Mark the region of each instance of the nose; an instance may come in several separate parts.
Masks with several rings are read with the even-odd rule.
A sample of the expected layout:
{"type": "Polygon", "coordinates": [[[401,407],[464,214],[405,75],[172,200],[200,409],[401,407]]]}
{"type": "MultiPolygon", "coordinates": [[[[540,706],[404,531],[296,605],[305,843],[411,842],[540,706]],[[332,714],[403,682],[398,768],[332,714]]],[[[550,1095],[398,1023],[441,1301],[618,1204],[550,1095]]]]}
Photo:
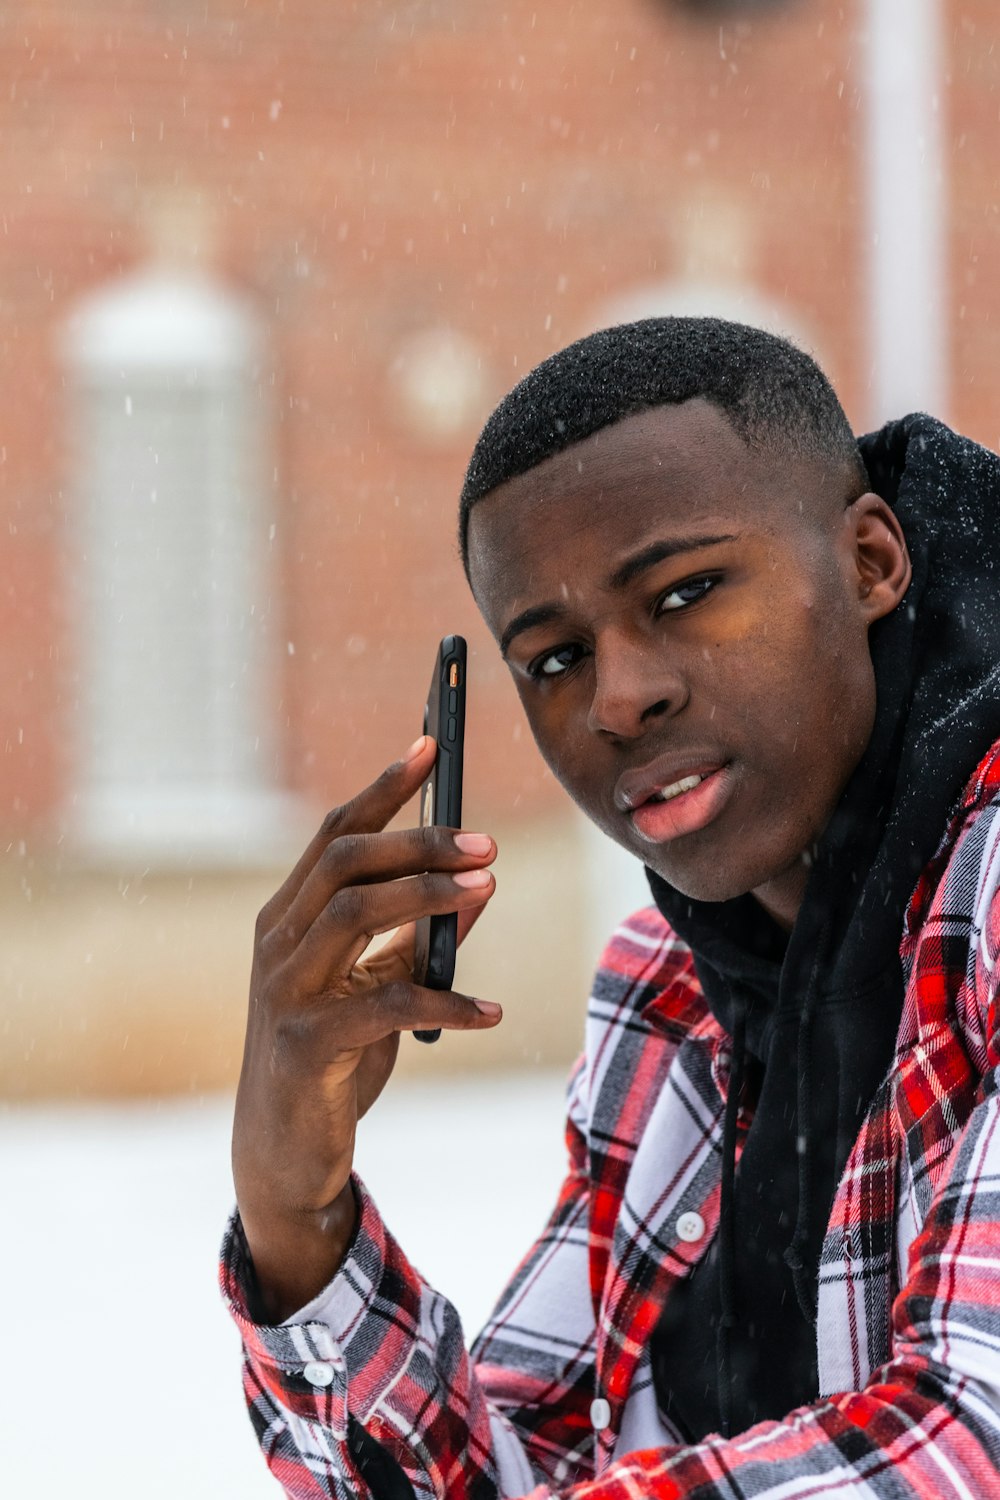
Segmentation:
{"type": "Polygon", "coordinates": [[[595,643],[593,661],[594,689],[587,722],[591,732],[623,739],[639,738],[652,721],[675,714],[683,708],[689,696],[688,689],[677,667],[647,641],[641,641],[625,635],[615,635],[595,643]]]}

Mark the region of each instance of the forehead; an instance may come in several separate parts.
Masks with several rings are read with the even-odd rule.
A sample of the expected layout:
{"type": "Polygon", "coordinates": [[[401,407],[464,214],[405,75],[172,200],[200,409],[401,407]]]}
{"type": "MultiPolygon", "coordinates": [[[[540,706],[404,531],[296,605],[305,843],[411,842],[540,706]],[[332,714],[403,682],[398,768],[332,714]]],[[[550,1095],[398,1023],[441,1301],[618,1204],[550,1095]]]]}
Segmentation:
{"type": "Polygon", "coordinates": [[[795,525],[808,507],[794,499],[797,492],[823,482],[816,465],[804,466],[790,457],[786,465],[772,448],[752,450],[738,435],[722,412],[706,401],[696,400],[678,406],[651,408],[604,429],[501,486],[472,508],[468,531],[470,575],[478,599],[502,583],[522,589],[528,576],[539,577],[561,562],[591,554],[610,564],[613,555],[666,530],[675,535],[701,533],[709,522],[728,531],[772,531],[795,525]]]}

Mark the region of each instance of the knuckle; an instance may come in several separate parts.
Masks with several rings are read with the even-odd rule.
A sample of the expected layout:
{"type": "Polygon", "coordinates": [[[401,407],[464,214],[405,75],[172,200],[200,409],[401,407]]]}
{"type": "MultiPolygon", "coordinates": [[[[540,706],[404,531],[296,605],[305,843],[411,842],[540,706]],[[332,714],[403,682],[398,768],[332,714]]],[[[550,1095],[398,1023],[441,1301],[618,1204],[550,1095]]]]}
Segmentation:
{"type": "Polygon", "coordinates": [[[284,955],[288,948],[294,946],[296,934],[286,916],[277,921],[273,926],[269,926],[260,939],[258,946],[263,956],[284,955]]]}
{"type": "Polygon", "coordinates": [[[367,910],[369,897],[365,887],[347,886],[340,890],[331,898],[327,909],[331,918],[336,924],[353,925],[361,922],[367,910]]]}
{"type": "Polygon", "coordinates": [[[414,986],[406,980],[392,980],[380,988],[377,997],[379,1007],[388,1014],[395,1016],[405,1016],[413,1009],[414,986]]]}
{"type": "Polygon", "coordinates": [[[348,819],[351,804],[347,803],[336,807],[327,812],[322,822],[320,831],[323,838],[334,839],[344,828],[348,819]]]}
{"type": "Polygon", "coordinates": [[[277,946],[275,929],[269,925],[262,927],[258,919],[258,927],[256,936],[255,947],[257,953],[267,965],[277,946]]]}
{"type": "Polygon", "coordinates": [[[276,1062],[279,1058],[289,1060],[303,1054],[312,1055],[317,1029],[317,1018],[308,1011],[297,1010],[280,1015],[275,1022],[273,1030],[273,1057],[276,1062]]]}
{"type": "Polygon", "coordinates": [[[442,859],[450,863],[460,857],[460,852],[454,841],[454,830],[443,826],[434,826],[427,829],[428,839],[428,846],[435,856],[440,867],[442,859]]]}
{"type": "Polygon", "coordinates": [[[437,854],[444,851],[451,842],[450,836],[438,825],[426,825],[419,829],[419,843],[422,850],[426,855],[437,854]]]}
{"type": "Polygon", "coordinates": [[[345,833],[330,842],[324,850],[321,856],[323,867],[328,874],[335,874],[344,869],[355,868],[363,854],[366,842],[363,836],[351,833],[345,833]]]}
{"type": "Polygon", "coordinates": [[[418,892],[421,900],[436,905],[449,893],[453,890],[451,881],[445,877],[428,872],[418,876],[418,892]]]}
{"type": "Polygon", "coordinates": [[[397,760],[384,767],[375,779],[374,786],[380,788],[392,788],[394,791],[405,772],[406,762],[397,760]]]}

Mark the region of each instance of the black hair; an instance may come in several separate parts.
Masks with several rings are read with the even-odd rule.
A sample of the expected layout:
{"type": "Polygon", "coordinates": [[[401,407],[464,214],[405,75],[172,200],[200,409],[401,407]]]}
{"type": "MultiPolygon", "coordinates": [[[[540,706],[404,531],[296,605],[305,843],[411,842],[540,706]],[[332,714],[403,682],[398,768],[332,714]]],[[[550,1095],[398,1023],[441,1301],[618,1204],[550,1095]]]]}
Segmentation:
{"type": "Polygon", "coordinates": [[[463,561],[468,571],[467,529],[471,507],[499,486],[598,431],[640,411],[702,397],[721,410],[743,441],[753,449],[771,447],[848,468],[857,478],[861,495],[868,486],[856,439],[833,388],[814,360],[788,340],[754,327],[707,317],[663,317],[607,328],[583,338],[538,364],[497,406],[479,436],[466,473],[459,506],[459,540],[463,561]]]}

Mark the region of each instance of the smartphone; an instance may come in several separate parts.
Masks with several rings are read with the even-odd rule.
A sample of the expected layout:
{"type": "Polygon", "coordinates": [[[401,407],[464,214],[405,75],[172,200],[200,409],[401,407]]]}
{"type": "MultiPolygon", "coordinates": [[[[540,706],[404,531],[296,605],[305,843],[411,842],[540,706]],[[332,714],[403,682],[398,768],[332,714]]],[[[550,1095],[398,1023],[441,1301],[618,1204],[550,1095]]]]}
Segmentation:
{"type": "MultiPolygon", "coordinates": [[[[462,636],[447,636],[439,643],[424,713],[424,733],[432,735],[438,744],[435,762],[420,791],[420,826],[438,825],[459,829],[461,816],[467,670],[467,645],[462,636]]],[[[422,918],[417,922],[413,973],[415,983],[433,989],[450,990],[454,976],[457,945],[457,913],[422,918]]],[[[438,1039],[441,1029],[413,1032],[418,1040],[429,1043],[438,1039]]]]}

